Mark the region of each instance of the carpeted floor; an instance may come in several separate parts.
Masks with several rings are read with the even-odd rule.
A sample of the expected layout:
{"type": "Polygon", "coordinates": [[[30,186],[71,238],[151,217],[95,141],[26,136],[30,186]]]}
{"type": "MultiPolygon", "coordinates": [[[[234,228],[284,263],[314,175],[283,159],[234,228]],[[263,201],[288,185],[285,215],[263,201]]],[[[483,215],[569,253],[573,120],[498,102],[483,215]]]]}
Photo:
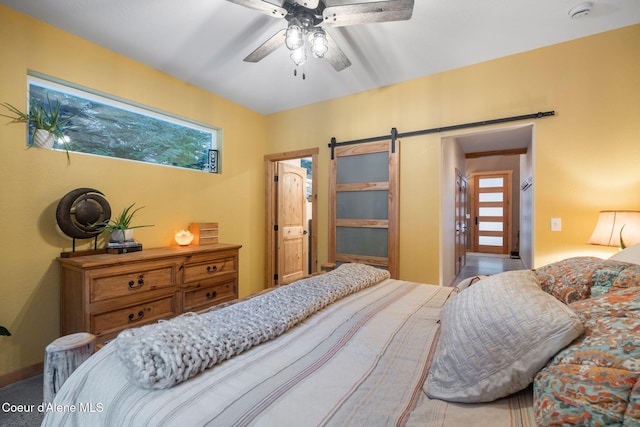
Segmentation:
{"type": "Polygon", "coordinates": [[[40,425],[44,417],[44,413],[40,412],[38,406],[42,404],[43,392],[42,375],[38,375],[22,381],[0,388],[0,427],[35,427],[40,425]]]}

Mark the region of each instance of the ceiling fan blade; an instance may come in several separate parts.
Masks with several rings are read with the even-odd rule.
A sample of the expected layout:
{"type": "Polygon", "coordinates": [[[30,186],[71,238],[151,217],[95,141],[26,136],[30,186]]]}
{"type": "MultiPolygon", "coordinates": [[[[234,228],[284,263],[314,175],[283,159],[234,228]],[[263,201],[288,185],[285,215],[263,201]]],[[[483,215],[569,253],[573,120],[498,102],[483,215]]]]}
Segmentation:
{"type": "Polygon", "coordinates": [[[323,25],[335,27],[353,25],[382,22],[406,20],[410,19],[413,12],[414,0],[391,0],[375,2],[326,7],[323,12],[323,25]]]}
{"type": "Polygon", "coordinates": [[[326,34],[328,45],[328,50],[323,57],[333,66],[336,71],[341,71],[351,65],[350,61],[334,40],[327,32],[326,34]]]}
{"type": "Polygon", "coordinates": [[[245,58],[244,57],[244,62],[258,62],[284,44],[285,36],[286,29],[282,29],[275,34],[245,58]]]}
{"type": "Polygon", "coordinates": [[[226,0],[232,3],[240,5],[263,13],[277,18],[281,18],[285,16],[287,12],[284,8],[274,5],[266,1],[262,0],[226,0]]]}
{"type": "Polygon", "coordinates": [[[320,0],[295,0],[295,3],[309,9],[315,9],[318,7],[319,1],[320,0]]]}

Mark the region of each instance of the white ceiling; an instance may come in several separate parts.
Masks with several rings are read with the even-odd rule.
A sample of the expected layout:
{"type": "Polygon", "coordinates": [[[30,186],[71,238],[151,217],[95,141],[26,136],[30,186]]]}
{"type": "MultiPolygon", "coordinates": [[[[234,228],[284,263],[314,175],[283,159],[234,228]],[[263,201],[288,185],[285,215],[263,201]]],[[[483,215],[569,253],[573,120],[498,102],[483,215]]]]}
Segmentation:
{"type": "Polygon", "coordinates": [[[480,152],[484,153],[508,149],[510,150],[517,149],[527,149],[532,143],[533,132],[532,125],[528,124],[520,125],[507,125],[498,129],[471,132],[458,135],[453,138],[458,144],[464,153],[476,153],[480,152]]]}
{"type": "MultiPolygon", "coordinates": [[[[258,63],[246,63],[242,60],[264,41],[286,26],[287,22],[223,0],[0,0],[3,4],[143,63],[261,113],[268,114],[452,69],[634,24],[640,23],[640,0],[593,0],[593,11],[584,18],[571,20],[567,12],[581,0],[416,0],[412,20],[327,29],[352,62],[352,66],[338,73],[325,60],[310,58],[305,65],[306,80],[293,76],[294,67],[284,46],[258,63]]],[[[328,6],[368,1],[364,0],[325,0],[328,6]]]]}

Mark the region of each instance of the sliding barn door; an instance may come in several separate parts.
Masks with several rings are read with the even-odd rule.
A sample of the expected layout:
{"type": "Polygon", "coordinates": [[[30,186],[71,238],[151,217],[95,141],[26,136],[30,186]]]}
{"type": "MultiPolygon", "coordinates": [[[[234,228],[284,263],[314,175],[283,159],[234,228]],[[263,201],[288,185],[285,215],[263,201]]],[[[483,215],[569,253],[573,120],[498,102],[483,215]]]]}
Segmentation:
{"type": "Polygon", "coordinates": [[[331,161],[330,186],[330,212],[329,261],[339,264],[347,262],[358,262],[388,269],[392,278],[399,278],[399,231],[398,227],[399,211],[399,143],[394,144],[396,150],[391,150],[391,141],[351,145],[335,148],[334,157],[331,161]]]}

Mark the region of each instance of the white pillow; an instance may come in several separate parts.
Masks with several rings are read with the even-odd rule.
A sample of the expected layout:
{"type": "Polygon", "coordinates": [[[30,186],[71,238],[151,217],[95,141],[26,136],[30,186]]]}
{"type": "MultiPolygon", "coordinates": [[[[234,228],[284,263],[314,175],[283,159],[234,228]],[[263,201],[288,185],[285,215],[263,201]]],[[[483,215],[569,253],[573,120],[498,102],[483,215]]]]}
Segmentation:
{"type": "Polygon", "coordinates": [[[583,327],[577,315],[567,306],[541,289],[536,274],[529,270],[520,270],[493,275],[478,282],[448,301],[441,313],[441,328],[440,337],[424,389],[429,397],[456,402],[489,402],[525,388],[532,382],[535,375],[553,355],[571,342],[583,332],[583,327]]]}
{"type": "Polygon", "coordinates": [[[636,264],[640,264],[640,243],[635,245],[631,246],[619,251],[607,259],[611,260],[626,262],[636,264]]]}
{"type": "Polygon", "coordinates": [[[454,295],[466,289],[472,285],[479,282],[481,280],[488,277],[490,277],[486,275],[478,275],[480,276],[475,276],[464,279],[457,284],[454,288],[455,288],[453,293],[451,294],[454,295]]]}

